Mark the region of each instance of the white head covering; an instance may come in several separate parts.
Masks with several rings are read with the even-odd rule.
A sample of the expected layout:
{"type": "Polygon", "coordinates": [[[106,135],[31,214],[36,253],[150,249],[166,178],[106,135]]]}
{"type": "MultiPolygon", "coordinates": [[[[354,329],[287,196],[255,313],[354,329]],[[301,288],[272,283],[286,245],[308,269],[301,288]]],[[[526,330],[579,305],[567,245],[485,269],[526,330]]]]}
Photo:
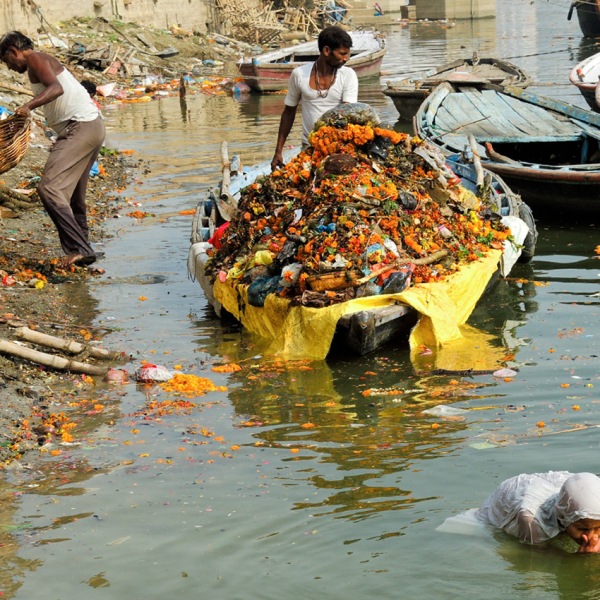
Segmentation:
{"type": "Polygon", "coordinates": [[[593,474],[585,472],[572,475],[563,484],[558,495],[556,502],[556,514],[562,526],[566,527],[578,520],[582,519],[586,519],[600,520],[600,478],[593,474]]]}

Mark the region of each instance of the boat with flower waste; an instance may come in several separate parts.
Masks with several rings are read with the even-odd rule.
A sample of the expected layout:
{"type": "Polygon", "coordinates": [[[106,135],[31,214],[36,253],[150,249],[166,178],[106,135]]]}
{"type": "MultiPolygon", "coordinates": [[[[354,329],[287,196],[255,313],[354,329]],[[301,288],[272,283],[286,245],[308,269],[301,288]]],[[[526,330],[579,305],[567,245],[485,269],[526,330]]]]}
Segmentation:
{"type": "Polygon", "coordinates": [[[272,173],[268,161],[230,178],[227,156],[222,185],[210,190],[199,203],[194,218],[188,268],[219,315],[226,310],[250,330],[271,340],[270,351],[286,358],[324,359],[336,341],[362,355],[388,342],[402,340],[413,326],[410,346],[441,345],[462,338],[461,327],[500,266],[505,275],[519,258],[525,238],[536,234],[519,217],[521,202],[499,179],[468,163],[460,155],[447,160],[438,150],[419,139],[381,126],[376,113],[368,106],[360,103],[342,105],[324,114],[316,124],[305,151],[289,151],[284,156],[285,166],[272,173]]]}

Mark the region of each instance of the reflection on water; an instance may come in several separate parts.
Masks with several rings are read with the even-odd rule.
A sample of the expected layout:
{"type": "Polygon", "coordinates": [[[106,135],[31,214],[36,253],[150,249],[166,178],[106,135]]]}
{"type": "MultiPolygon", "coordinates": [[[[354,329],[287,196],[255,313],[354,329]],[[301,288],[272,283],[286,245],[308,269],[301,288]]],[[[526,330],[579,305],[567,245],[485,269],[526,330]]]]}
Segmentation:
{"type": "MultiPolygon", "coordinates": [[[[598,597],[595,557],[572,557],[556,550],[532,550],[502,536],[468,537],[435,532],[446,517],[479,505],[501,480],[518,473],[560,469],[596,471],[598,373],[596,232],[594,226],[541,223],[537,257],[530,265],[521,265],[480,301],[469,322],[518,374],[513,379],[471,374],[439,375],[430,366],[415,374],[407,346],[389,346],[360,359],[343,355],[326,362],[283,363],[263,358],[265,343],[235,323],[219,321],[185,271],[190,221],[178,211],[193,208],[205,188],[219,180],[219,145],[224,138],[246,166],[271,157],[284,96],[211,97],[190,95],[140,105],[114,106],[106,113],[112,139],[151,162],[152,172],[132,195],[158,215],[154,223],[119,220],[120,237],[107,245],[106,276],[91,287],[94,299],[86,303],[97,324],[115,328],[106,343],[142,359],[204,377],[229,388],[183,404],[157,404],[174,399],[157,388],[97,386],[87,397],[105,407],[88,413],[67,403],[82,399],[77,388],[61,407],[77,420],[76,446],[62,447],[59,458],[45,455],[29,469],[4,475],[1,590],[5,596],[28,599],[77,598],[198,597],[198,591],[219,598],[373,598],[398,596],[413,598],[426,594],[447,598],[543,598],[598,597]],[[230,374],[214,373],[213,364],[238,361],[244,370],[230,374]],[[445,418],[423,411],[444,404],[464,411],[445,418]]],[[[565,82],[570,66],[595,47],[581,39],[576,23],[566,21],[567,4],[511,0],[498,6],[498,18],[475,22],[394,25],[389,32],[390,49],[383,66],[397,77],[475,52],[512,58],[532,74],[538,91],[584,104],[565,82]]],[[[393,124],[397,112],[377,86],[362,86],[360,95],[393,124]]],[[[298,123],[289,142],[301,139],[298,123]]]]}

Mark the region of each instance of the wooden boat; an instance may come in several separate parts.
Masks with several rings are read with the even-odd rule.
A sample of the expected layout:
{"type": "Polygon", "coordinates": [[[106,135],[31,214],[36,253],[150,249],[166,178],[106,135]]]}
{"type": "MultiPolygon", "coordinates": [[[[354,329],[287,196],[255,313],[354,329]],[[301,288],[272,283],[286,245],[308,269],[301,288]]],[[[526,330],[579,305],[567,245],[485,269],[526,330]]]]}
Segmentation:
{"type": "MultiPolygon", "coordinates": [[[[279,91],[287,88],[289,78],[293,69],[306,63],[316,61],[319,55],[317,39],[311,41],[260,55],[238,63],[238,67],[247,85],[254,91],[263,92],[279,91]]],[[[379,77],[381,64],[386,50],[386,40],[378,32],[368,31],[349,31],[353,43],[350,60],[345,64],[353,68],[360,79],[379,77]]]]}
{"type": "Polygon", "coordinates": [[[383,90],[384,94],[392,99],[401,119],[412,120],[420,105],[435,87],[444,82],[463,83],[463,84],[488,82],[504,86],[508,85],[524,88],[531,84],[532,80],[526,72],[515,64],[501,59],[490,57],[479,57],[475,52],[472,58],[460,59],[446,64],[424,74],[397,82],[387,82],[387,89],[383,90]]]}
{"type": "MultiPolygon", "coordinates": [[[[397,303],[393,305],[343,316],[338,322],[332,345],[333,350],[350,351],[359,355],[364,355],[390,342],[406,341],[409,333],[418,320],[418,313],[408,305],[397,303]]],[[[191,275],[197,279],[203,290],[207,299],[221,318],[226,317],[226,311],[214,297],[211,283],[203,273],[203,266],[208,259],[207,255],[201,252],[196,253],[192,250],[199,243],[208,241],[216,229],[223,221],[219,213],[218,204],[223,192],[222,186],[216,186],[208,191],[198,204],[192,226],[190,257],[187,267],[191,275]]],[[[520,216],[530,228],[530,233],[523,243],[527,250],[519,258],[519,262],[528,262],[533,256],[537,234],[531,213],[526,205],[507,186],[500,177],[489,173],[489,198],[503,215],[520,216]]],[[[237,199],[242,189],[251,184],[257,179],[271,172],[270,161],[266,161],[256,166],[248,172],[231,177],[227,192],[237,199]]],[[[465,161],[461,154],[448,158],[448,165],[462,180],[461,185],[475,193],[477,189],[477,174],[473,165],[465,161]]],[[[299,149],[284,152],[284,162],[289,162],[297,153],[299,149]]],[[[499,277],[499,269],[487,285],[486,292],[493,287],[499,277]]]]}
{"type": "Polygon", "coordinates": [[[571,83],[577,87],[592,110],[600,113],[600,106],[598,96],[600,96],[600,89],[598,85],[600,78],[600,52],[584,60],[576,65],[571,71],[569,77],[571,83]]]}
{"type": "Polygon", "coordinates": [[[510,87],[502,88],[488,84],[476,87],[445,83],[438,87],[423,103],[416,116],[415,128],[418,135],[431,140],[449,154],[463,150],[467,143],[467,135],[472,134],[477,142],[477,150],[482,159],[483,167],[499,175],[535,209],[537,205],[548,214],[552,211],[596,211],[600,209],[600,154],[599,150],[600,130],[600,115],[582,109],[561,101],[544,97],[519,89],[510,87]]]}
{"type": "Polygon", "coordinates": [[[567,19],[571,20],[573,11],[576,10],[581,31],[585,37],[596,37],[600,36],[600,0],[574,0],[570,7],[567,19]]]}

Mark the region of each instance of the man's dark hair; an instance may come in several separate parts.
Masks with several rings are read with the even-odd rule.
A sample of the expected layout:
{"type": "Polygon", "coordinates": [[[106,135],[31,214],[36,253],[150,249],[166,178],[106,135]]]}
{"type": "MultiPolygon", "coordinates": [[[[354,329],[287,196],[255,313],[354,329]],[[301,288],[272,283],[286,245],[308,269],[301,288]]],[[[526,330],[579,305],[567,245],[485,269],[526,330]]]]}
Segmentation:
{"type": "Polygon", "coordinates": [[[0,40],[0,57],[4,56],[8,51],[10,47],[14,47],[19,50],[33,50],[34,46],[32,40],[21,33],[17,31],[12,31],[5,34],[0,40]]]}
{"type": "Polygon", "coordinates": [[[94,96],[96,94],[97,90],[97,86],[92,81],[88,80],[82,80],[80,83],[86,90],[90,96],[94,96]]]}
{"type": "Polygon", "coordinates": [[[338,26],[333,25],[327,27],[321,31],[318,37],[318,47],[320,52],[322,52],[324,47],[329,47],[332,51],[341,47],[348,48],[352,48],[352,37],[344,30],[338,26]]]}

